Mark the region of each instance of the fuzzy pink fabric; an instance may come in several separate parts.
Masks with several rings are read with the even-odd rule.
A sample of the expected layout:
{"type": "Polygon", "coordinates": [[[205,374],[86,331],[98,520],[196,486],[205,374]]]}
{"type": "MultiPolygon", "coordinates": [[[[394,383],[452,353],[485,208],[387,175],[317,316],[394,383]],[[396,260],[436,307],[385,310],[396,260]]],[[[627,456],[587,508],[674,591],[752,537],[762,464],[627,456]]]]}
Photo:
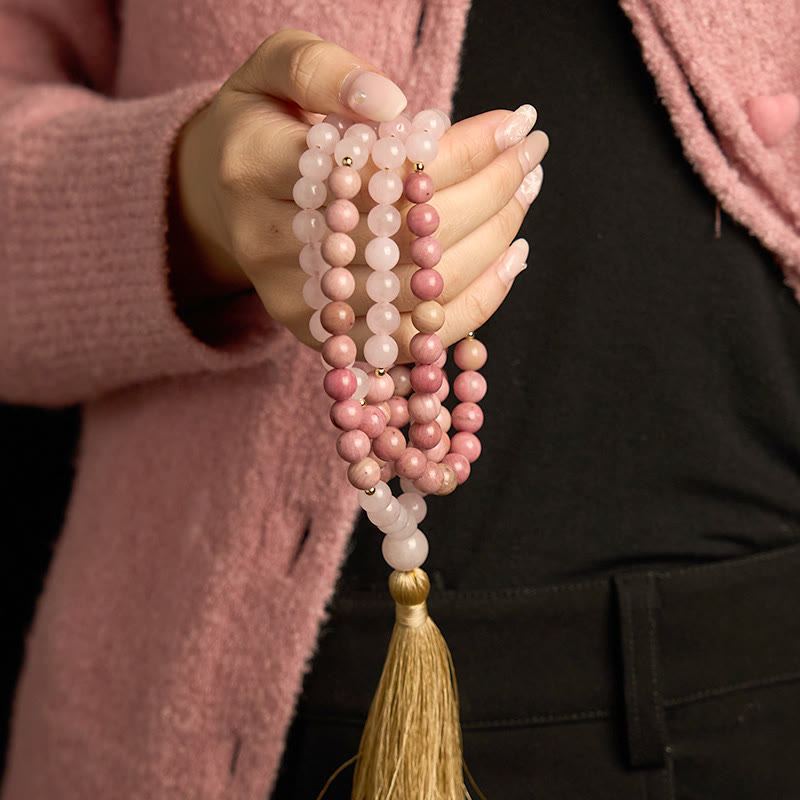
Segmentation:
{"type": "MultiPolygon", "coordinates": [[[[289,721],[352,525],[357,502],[336,456],[318,358],[270,321],[250,295],[226,303],[217,311],[218,342],[202,343],[175,314],[167,285],[166,204],[170,152],[178,129],[266,36],[282,27],[308,28],[379,64],[414,98],[415,108],[450,105],[469,0],[427,0],[421,40],[415,43],[422,0],[352,0],[346,5],[308,0],[128,0],[0,0],[0,343],[0,397],[44,405],[85,404],[78,473],[66,523],[38,609],[17,698],[3,800],[266,798],[271,790],[289,721]]],[[[744,107],[752,97],[800,91],[800,12],[794,1],[623,0],[688,156],[727,209],[780,257],[795,288],[800,288],[800,130],[769,149],[751,129],[744,107]]]]}

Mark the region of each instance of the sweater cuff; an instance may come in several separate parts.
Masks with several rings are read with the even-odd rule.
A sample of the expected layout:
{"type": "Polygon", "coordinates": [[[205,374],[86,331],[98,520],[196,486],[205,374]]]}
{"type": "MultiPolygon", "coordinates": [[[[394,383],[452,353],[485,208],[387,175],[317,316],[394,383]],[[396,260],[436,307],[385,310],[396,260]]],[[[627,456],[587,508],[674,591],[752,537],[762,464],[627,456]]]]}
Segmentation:
{"type": "Polygon", "coordinates": [[[0,197],[0,218],[7,220],[0,265],[0,391],[9,401],[53,405],[80,402],[129,384],[199,371],[217,371],[262,362],[276,328],[253,293],[222,301],[208,312],[214,315],[215,335],[201,341],[178,315],[169,289],[167,251],[167,207],[171,153],[182,124],[214,97],[220,82],[197,84],[159,96],[134,100],[109,100],[74,87],[50,86],[26,90],[9,110],[0,132],[0,179],[6,180],[5,198],[0,197]]]}

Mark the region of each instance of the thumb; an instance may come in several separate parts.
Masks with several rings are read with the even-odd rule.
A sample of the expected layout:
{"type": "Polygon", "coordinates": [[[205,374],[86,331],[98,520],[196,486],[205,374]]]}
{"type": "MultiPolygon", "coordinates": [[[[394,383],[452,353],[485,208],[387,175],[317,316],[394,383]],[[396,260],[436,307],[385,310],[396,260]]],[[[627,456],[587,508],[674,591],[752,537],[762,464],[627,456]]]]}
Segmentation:
{"type": "Polygon", "coordinates": [[[353,117],[353,113],[364,118],[376,121],[389,121],[399,115],[407,105],[407,100],[400,88],[371,64],[355,56],[339,46],[308,32],[295,30],[283,30],[269,37],[228,81],[229,88],[249,93],[267,94],[294,103],[305,110],[322,114],[338,113],[353,117]]]}

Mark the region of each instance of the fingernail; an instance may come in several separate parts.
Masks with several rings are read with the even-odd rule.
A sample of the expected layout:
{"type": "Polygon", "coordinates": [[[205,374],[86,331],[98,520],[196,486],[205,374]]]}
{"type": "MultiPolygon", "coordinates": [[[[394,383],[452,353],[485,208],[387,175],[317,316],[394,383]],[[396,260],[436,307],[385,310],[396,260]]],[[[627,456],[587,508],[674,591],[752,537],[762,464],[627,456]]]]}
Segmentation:
{"type": "Polygon", "coordinates": [[[525,177],[522,181],[515,195],[517,199],[524,208],[529,207],[539,194],[543,181],[543,168],[540,163],[530,172],[525,177]]]}
{"type": "Polygon", "coordinates": [[[509,248],[501,259],[497,267],[497,274],[506,287],[510,287],[515,277],[527,267],[526,261],[530,249],[527,240],[522,238],[515,241],[509,248]]]}
{"type": "Polygon", "coordinates": [[[498,147],[501,152],[518,143],[533,129],[537,119],[537,111],[531,104],[523,104],[497,127],[495,134],[495,139],[498,147]]]}
{"type": "Polygon", "coordinates": [[[541,131],[535,131],[527,136],[523,144],[518,151],[520,161],[526,173],[530,171],[539,164],[546,153],[549,145],[549,141],[545,133],[541,131]]]}
{"type": "Polygon", "coordinates": [[[390,121],[396,118],[405,108],[407,104],[407,99],[399,87],[387,78],[376,73],[357,68],[350,72],[343,82],[340,94],[341,101],[360,115],[376,121],[390,121]]]}

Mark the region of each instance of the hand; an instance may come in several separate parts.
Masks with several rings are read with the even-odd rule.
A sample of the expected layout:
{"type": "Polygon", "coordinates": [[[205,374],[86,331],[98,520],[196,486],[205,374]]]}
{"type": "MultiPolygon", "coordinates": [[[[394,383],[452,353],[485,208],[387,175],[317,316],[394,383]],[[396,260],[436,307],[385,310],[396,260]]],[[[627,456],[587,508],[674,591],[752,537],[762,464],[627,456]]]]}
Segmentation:
{"type": "MultiPolygon", "coordinates": [[[[283,31],[268,38],[239,70],[230,77],[210,104],[184,127],[175,152],[176,183],[174,201],[182,231],[176,235],[196,257],[175,259],[173,283],[179,301],[215,297],[254,287],[269,314],[305,343],[320,349],[307,330],[311,312],[301,296],[307,276],[298,266],[299,243],[294,237],[291,224],[297,209],[292,200],[292,188],[299,177],[298,160],[306,148],[305,135],[316,114],[340,113],[354,118],[378,121],[393,119],[407,104],[402,92],[374,67],[339,47],[302,31],[283,31]]],[[[509,148],[501,132],[510,125],[517,143],[533,120],[507,111],[493,111],[453,125],[441,139],[438,158],[427,169],[437,188],[432,203],[442,218],[436,235],[445,251],[438,267],[446,284],[441,298],[447,320],[439,335],[447,346],[483,324],[499,307],[528,251],[524,242],[508,248],[529,206],[520,188],[524,178],[539,164],[549,146],[545,133],[536,132],[509,148]]],[[[370,271],[363,259],[363,248],[371,237],[365,217],[372,204],[364,188],[356,203],[363,215],[353,235],[358,254],[350,267],[356,278],[356,292],[349,301],[358,318],[351,334],[360,348],[370,335],[364,317],[370,304],[364,287],[370,271]]],[[[403,315],[396,337],[400,350],[398,361],[409,361],[408,343],[415,332],[409,315],[415,301],[408,286],[414,268],[408,255],[409,235],[397,234],[402,258],[395,269],[402,286],[395,304],[403,315]]],[[[367,185],[370,167],[362,171],[363,187],[367,185]]],[[[525,183],[536,183],[535,173],[525,183]]]]}

